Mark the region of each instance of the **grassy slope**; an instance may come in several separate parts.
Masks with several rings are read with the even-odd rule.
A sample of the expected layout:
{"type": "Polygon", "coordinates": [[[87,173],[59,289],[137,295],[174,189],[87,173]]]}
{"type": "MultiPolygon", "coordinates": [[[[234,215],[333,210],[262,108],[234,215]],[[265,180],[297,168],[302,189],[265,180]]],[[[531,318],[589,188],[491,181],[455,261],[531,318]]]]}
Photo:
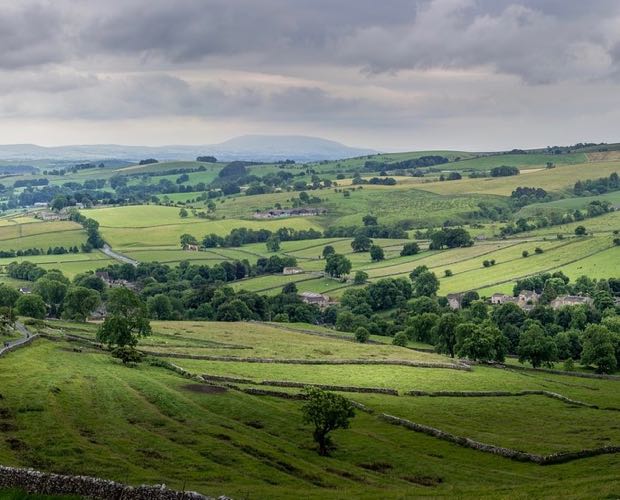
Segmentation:
{"type": "MultiPolygon", "coordinates": [[[[350,430],[333,433],[338,448],[330,459],[320,458],[312,449],[310,429],[299,422],[299,403],[232,392],[207,394],[186,390],[187,380],[162,369],[144,365],[136,369],[126,369],[97,351],[72,352],[68,345],[41,340],[0,360],[0,384],[4,398],[0,403],[10,428],[0,441],[0,462],[62,472],[94,474],[132,483],[163,482],[172,487],[194,489],[213,495],[226,494],[233,497],[280,498],[304,497],[407,498],[412,496],[507,497],[551,496],[570,497],[617,496],[620,486],[615,471],[620,464],[617,454],[548,467],[524,464],[467,449],[383,423],[374,416],[358,412],[350,430]],[[362,465],[387,464],[380,473],[362,465]],[[427,478],[437,486],[419,486],[420,478],[427,478]]],[[[352,397],[374,408],[496,444],[510,445],[538,453],[613,443],[619,439],[614,412],[573,408],[542,397],[482,399],[417,398],[356,394],[352,397]]],[[[281,379],[310,382],[436,390],[514,390],[546,388],[584,401],[620,406],[617,382],[569,379],[560,376],[528,374],[477,367],[471,372],[391,366],[313,366],[230,363],[177,360],[179,364],[200,373],[242,374],[256,380],[281,379]]],[[[223,342],[255,346],[258,353],[285,357],[315,346],[316,356],[343,355],[353,356],[376,349],[375,360],[389,355],[383,346],[367,346],[245,324],[156,323],[154,341],[161,348],[179,349],[178,345],[223,342]]],[[[421,354],[390,346],[389,351],[405,356],[421,354]]]]}

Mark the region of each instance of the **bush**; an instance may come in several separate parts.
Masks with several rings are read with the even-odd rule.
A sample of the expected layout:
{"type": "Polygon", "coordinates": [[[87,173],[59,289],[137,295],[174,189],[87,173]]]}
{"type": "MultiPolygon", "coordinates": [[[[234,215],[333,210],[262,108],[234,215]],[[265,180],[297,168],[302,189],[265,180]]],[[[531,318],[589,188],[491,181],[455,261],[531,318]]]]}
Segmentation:
{"type": "Polygon", "coordinates": [[[400,256],[408,256],[417,254],[420,252],[420,248],[418,244],[414,242],[410,242],[404,244],[403,248],[400,253],[400,256]]]}
{"type": "Polygon", "coordinates": [[[397,346],[404,347],[407,345],[408,341],[408,335],[403,331],[399,331],[394,337],[392,341],[392,344],[397,346]]]}
{"type": "Polygon", "coordinates": [[[522,255],[525,259],[526,258],[529,256],[529,252],[526,250],[525,249],[522,253],[522,255]]]}
{"type": "Polygon", "coordinates": [[[365,343],[369,340],[370,336],[369,332],[366,328],[359,326],[355,331],[355,338],[357,342],[361,343],[365,343]]]}
{"type": "Polygon", "coordinates": [[[449,269],[446,269],[444,272],[445,277],[449,277],[453,276],[453,272],[449,269]]]}
{"type": "Polygon", "coordinates": [[[112,352],[113,357],[121,360],[124,365],[134,366],[141,362],[143,358],[143,354],[134,348],[130,346],[123,346],[115,348],[112,352]]]}
{"type": "Polygon", "coordinates": [[[574,231],[575,235],[580,236],[586,235],[587,233],[587,231],[585,227],[583,226],[577,226],[574,231]]]}
{"type": "Polygon", "coordinates": [[[542,248],[538,247],[535,248],[535,253],[538,254],[542,254],[544,252],[542,248]]]}

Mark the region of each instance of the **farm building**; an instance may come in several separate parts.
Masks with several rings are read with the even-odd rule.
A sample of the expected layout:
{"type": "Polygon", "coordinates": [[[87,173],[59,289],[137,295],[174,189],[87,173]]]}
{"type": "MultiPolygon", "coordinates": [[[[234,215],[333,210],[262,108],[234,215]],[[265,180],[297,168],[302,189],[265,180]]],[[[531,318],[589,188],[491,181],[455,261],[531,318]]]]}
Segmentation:
{"type": "Polygon", "coordinates": [[[496,293],[491,296],[491,303],[495,305],[499,305],[510,302],[517,304],[521,308],[527,310],[531,309],[539,301],[540,295],[534,291],[526,290],[522,290],[516,298],[512,296],[500,293],[496,293]]]}
{"type": "Polygon", "coordinates": [[[32,292],[30,288],[28,287],[20,287],[19,290],[20,293],[25,294],[31,294],[32,292]]]}
{"type": "Polygon", "coordinates": [[[585,296],[581,296],[563,295],[564,296],[559,296],[550,303],[550,304],[553,309],[557,309],[565,306],[588,305],[593,304],[593,299],[589,297],[585,296]]]}
{"type": "Polygon", "coordinates": [[[316,216],[325,214],[328,210],[321,208],[295,208],[291,209],[277,209],[261,212],[256,212],[252,217],[259,219],[267,219],[292,217],[316,216]]]}
{"type": "Polygon", "coordinates": [[[193,244],[186,244],[185,246],[184,244],[183,250],[188,251],[199,251],[200,248],[199,245],[193,244]]]}
{"type": "Polygon", "coordinates": [[[300,294],[301,300],[305,303],[311,304],[315,304],[321,307],[327,306],[330,302],[330,298],[325,295],[313,292],[304,292],[300,294]]]}
{"type": "Polygon", "coordinates": [[[291,275],[300,274],[304,272],[303,268],[297,267],[284,267],[283,270],[283,275],[291,275]]]}
{"type": "Polygon", "coordinates": [[[496,293],[491,296],[491,303],[495,305],[500,305],[509,302],[517,302],[517,298],[506,294],[498,293],[496,293]]]}

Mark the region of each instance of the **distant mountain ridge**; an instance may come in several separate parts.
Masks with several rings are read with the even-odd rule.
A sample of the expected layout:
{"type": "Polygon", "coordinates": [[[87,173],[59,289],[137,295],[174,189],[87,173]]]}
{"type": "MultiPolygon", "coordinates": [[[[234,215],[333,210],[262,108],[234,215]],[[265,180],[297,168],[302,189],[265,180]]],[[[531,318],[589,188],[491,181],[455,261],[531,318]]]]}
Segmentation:
{"type": "Polygon", "coordinates": [[[194,160],[197,156],[212,155],[223,161],[244,160],[264,161],[269,162],[290,159],[300,162],[311,161],[332,160],[378,153],[371,149],[351,147],[338,142],[315,137],[286,135],[247,135],[234,138],[218,144],[206,145],[129,146],[111,144],[46,147],[30,144],[0,145],[0,160],[10,161],[47,160],[89,161],[111,159],[134,161],[152,157],[161,161],[176,160],[194,160]]]}

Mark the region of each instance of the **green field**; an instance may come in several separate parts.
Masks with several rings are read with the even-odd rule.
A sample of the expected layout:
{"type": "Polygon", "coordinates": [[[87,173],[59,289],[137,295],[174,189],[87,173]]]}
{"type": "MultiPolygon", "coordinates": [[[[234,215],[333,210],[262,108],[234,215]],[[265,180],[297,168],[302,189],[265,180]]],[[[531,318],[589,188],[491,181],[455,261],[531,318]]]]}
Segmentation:
{"type": "MultiPolygon", "coordinates": [[[[40,339],[28,347],[0,359],[0,422],[6,429],[0,443],[0,463],[58,472],[94,475],[130,483],[165,483],[169,486],[236,498],[337,498],[484,497],[523,498],[527,497],[614,498],[620,491],[617,471],[620,456],[612,454],[547,467],[515,461],[462,447],[386,423],[378,417],[383,412],[491,444],[544,454],[620,443],[616,412],[574,406],[541,396],[487,398],[433,398],[404,396],[406,390],[549,390],[586,403],[620,407],[618,381],[584,380],[557,375],[526,373],[476,366],[472,371],[380,365],[296,365],[176,359],[172,361],[193,373],[248,377],[253,384],[240,384],[240,389],[260,386],[285,392],[298,391],[268,385],[277,380],[398,389],[400,396],[342,393],[376,411],[373,415],[358,411],[350,429],[333,433],[337,447],[328,459],[315,453],[309,427],[300,423],[300,402],[265,396],[254,396],[235,389],[216,389],[148,364],[128,369],[100,351],[84,346],[40,339]]],[[[170,352],[279,358],[450,361],[441,356],[385,345],[362,345],[280,327],[242,323],[153,322],[154,336],[144,340],[142,349],[170,352]]],[[[95,326],[54,322],[45,331],[62,339],[61,330],[93,337],[95,326]]]]}

